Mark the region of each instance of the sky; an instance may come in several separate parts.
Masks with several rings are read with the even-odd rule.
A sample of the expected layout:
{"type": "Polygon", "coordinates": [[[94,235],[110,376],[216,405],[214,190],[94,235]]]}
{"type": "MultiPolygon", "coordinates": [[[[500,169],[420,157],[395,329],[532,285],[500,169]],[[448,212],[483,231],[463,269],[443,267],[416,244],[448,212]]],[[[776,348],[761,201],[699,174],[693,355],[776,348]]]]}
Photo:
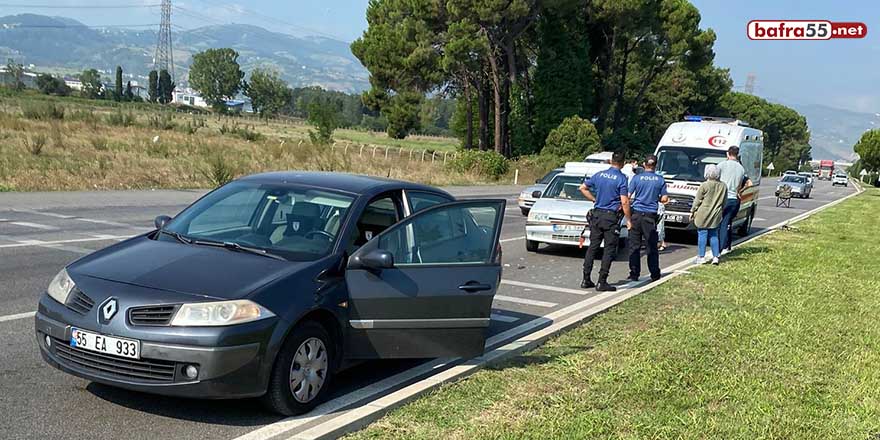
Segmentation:
{"type": "MultiPolygon", "coordinates": [[[[729,68],[736,87],[741,90],[749,73],[756,74],[756,95],[786,103],[819,104],[862,112],[880,113],[880,0],[734,0],[691,0],[701,11],[703,28],[711,27],[717,34],[715,48],[717,65],[729,68]],[[752,19],[820,19],[864,22],[869,30],[866,39],[819,41],[751,41],[746,36],[746,24],[752,19]]],[[[176,8],[172,20],[178,29],[225,23],[247,23],[299,36],[318,35],[349,41],[356,39],[366,27],[365,10],[369,0],[172,0],[176,8]]],[[[0,0],[0,15],[28,12],[71,17],[89,25],[136,25],[158,23],[158,7],[137,7],[122,9],[67,9],[62,6],[155,5],[161,0],[0,0]],[[55,8],[39,8],[35,6],[51,6],[55,8]]]]}

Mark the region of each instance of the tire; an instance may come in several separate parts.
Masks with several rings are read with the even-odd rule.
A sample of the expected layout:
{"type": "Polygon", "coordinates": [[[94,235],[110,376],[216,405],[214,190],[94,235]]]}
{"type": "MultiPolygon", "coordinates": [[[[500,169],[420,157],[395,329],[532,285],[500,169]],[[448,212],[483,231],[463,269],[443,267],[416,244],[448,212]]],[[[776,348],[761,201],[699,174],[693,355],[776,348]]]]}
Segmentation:
{"type": "Polygon", "coordinates": [[[520,207],[522,215],[527,216],[529,215],[530,210],[531,209],[527,208],[520,207]]]}
{"type": "Polygon", "coordinates": [[[526,239],[526,250],[529,252],[537,252],[540,244],[538,241],[530,240],[526,239]]]}
{"type": "Polygon", "coordinates": [[[272,411],[287,416],[299,415],[311,410],[321,402],[328,393],[335,363],[334,345],[326,329],[315,321],[308,321],[292,330],[277,357],[271,374],[267,392],[262,398],[264,404],[272,411]],[[298,386],[294,387],[293,377],[297,370],[303,378],[298,381],[298,386]],[[303,361],[309,361],[312,353],[317,353],[307,366],[302,365],[303,361]]]}

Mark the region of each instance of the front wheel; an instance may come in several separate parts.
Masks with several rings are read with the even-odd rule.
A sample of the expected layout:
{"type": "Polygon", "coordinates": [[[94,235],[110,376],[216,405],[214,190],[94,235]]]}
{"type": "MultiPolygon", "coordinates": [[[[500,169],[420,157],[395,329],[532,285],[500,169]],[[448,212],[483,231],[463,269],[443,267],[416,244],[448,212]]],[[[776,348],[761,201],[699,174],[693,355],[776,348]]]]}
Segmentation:
{"type": "Polygon", "coordinates": [[[286,416],[298,415],[309,411],[315,407],[327,394],[334,364],[334,346],[326,329],[316,322],[306,322],[292,331],[281,350],[274,365],[267,392],[263,397],[264,403],[273,411],[286,416]]]}
{"type": "Polygon", "coordinates": [[[523,216],[528,216],[529,212],[530,212],[530,208],[528,208],[520,207],[521,212],[523,216]]]}
{"type": "Polygon", "coordinates": [[[539,241],[529,240],[527,238],[526,243],[526,250],[529,252],[537,252],[539,247],[539,241]]]}

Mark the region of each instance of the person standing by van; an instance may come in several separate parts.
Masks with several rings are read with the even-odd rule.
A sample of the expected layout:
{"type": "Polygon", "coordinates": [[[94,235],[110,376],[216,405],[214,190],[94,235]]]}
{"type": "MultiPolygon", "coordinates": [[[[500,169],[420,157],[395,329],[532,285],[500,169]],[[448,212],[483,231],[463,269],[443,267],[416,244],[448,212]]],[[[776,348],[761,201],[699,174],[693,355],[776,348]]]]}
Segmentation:
{"type": "Polygon", "coordinates": [[[695,261],[699,265],[705,262],[707,240],[711,246],[713,255],[712,264],[719,264],[720,249],[719,238],[719,226],[722,220],[722,213],[726,206],[727,198],[727,186],[719,181],[720,171],[718,167],[710,164],[705,167],[704,174],[705,180],[698,189],[691,213],[693,220],[698,232],[698,255],[695,261]]]}
{"type": "Polygon", "coordinates": [[[660,280],[661,275],[659,260],[658,238],[659,208],[660,204],[668,202],[667,186],[664,178],[655,173],[658,158],[654,155],[648,155],[644,163],[644,171],[633,176],[629,182],[629,195],[632,202],[632,228],[629,235],[629,244],[630,250],[629,265],[630,269],[629,280],[638,281],[641,273],[641,254],[640,249],[644,245],[647,251],[647,262],[652,281],[660,280]]]}
{"type": "Polygon", "coordinates": [[[612,262],[616,257],[619,237],[621,214],[626,218],[626,227],[631,230],[632,226],[628,192],[628,178],[620,171],[624,161],[623,153],[614,153],[612,157],[612,165],[609,169],[599,172],[588,178],[580,185],[579,191],[589,200],[595,203],[589,215],[590,241],[583,267],[583,280],[581,284],[581,288],[594,288],[598,291],[616,291],[615,287],[608,284],[607,279],[609,275],[612,262]],[[595,256],[604,240],[604,250],[597,285],[592,282],[591,277],[595,256]]]}
{"type": "Polygon", "coordinates": [[[742,191],[752,185],[751,181],[747,176],[744,168],[739,160],[740,149],[736,146],[731,146],[727,152],[727,159],[718,164],[718,168],[720,172],[720,180],[727,188],[727,195],[723,210],[719,234],[720,245],[722,249],[730,249],[732,245],[732,223],[740,209],[741,200],[740,199],[742,191]]]}

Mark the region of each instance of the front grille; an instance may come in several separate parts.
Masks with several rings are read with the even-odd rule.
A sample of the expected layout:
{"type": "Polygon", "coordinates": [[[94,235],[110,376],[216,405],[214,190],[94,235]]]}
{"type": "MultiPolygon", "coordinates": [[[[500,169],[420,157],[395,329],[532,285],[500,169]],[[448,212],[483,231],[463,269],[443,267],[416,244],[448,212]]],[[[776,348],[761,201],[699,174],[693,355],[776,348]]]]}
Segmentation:
{"type": "Polygon", "coordinates": [[[53,344],[56,356],[71,366],[113,377],[141,382],[160,383],[169,383],[174,381],[176,363],[169,361],[143,359],[139,360],[120,358],[100,353],[93,352],[69,346],[65,341],[54,339],[53,344]]]}
{"type": "Polygon", "coordinates": [[[93,308],[95,302],[83,292],[75,287],[68,297],[66,305],[68,308],[80,314],[85,315],[93,308]]]}
{"type": "Polygon", "coordinates": [[[129,312],[129,320],[133,325],[156,326],[165,326],[169,324],[178,306],[176,305],[163,305],[161,306],[153,306],[132,308],[129,312]]]}
{"type": "Polygon", "coordinates": [[[670,197],[669,203],[666,204],[666,211],[683,212],[688,213],[690,212],[694,202],[694,196],[675,195],[670,197]]]}

